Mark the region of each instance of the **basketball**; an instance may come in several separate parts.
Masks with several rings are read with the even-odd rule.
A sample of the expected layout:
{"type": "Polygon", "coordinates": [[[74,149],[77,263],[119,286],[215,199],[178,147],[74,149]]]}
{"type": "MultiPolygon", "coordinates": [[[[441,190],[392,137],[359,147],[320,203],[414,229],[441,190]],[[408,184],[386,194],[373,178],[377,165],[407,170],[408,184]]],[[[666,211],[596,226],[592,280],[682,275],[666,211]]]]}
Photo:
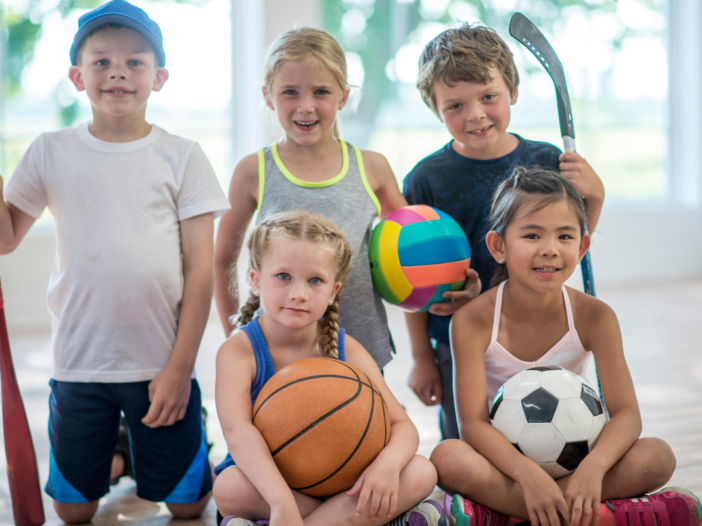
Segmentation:
{"type": "Polygon", "coordinates": [[[378,389],[368,376],[357,368],[339,360],[319,357],[300,360],[281,369],[264,385],[253,406],[253,422],[263,436],[284,479],[291,488],[314,497],[328,497],[349,489],[354,485],[362,473],[388,442],[390,435],[390,423],[387,405],[378,389]]]}
{"type": "Polygon", "coordinates": [[[408,311],[427,311],[432,304],[448,301],[441,296],[444,292],[461,290],[464,284],[466,272],[470,265],[471,253],[469,243],[460,225],[446,213],[425,205],[401,207],[390,214],[374,228],[369,247],[369,256],[373,285],[383,299],[408,311]]]}

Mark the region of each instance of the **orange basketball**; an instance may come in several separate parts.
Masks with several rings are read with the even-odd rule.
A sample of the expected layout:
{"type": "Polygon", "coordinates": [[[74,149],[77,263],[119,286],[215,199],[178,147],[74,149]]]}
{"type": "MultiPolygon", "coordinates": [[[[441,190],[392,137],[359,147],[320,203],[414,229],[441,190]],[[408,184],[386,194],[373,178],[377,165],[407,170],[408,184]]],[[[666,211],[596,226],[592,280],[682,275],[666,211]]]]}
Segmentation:
{"type": "Polygon", "coordinates": [[[363,472],[388,442],[390,435],[390,423],[387,405],[378,389],[368,376],[357,368],[339,360],[321,357],[300,360],[280,370],[264,385],[253,406],[253,422],[263,436],[284,479],[291,488],[314,497],[330,496],[351,488],[363,472]]]}

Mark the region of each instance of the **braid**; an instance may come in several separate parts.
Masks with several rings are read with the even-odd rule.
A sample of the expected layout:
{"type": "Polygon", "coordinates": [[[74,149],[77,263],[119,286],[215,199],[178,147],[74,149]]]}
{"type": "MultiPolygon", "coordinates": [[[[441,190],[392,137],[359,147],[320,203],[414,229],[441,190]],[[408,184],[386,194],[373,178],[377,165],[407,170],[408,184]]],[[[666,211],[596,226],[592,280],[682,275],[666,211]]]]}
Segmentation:
{"type": "Polygon", "coordinates": [[[252,293],[251,292],[247,301],[241,308],[239,312],[239,316],[236,324],[237,328],[247,324],[252,320],[255,313],[260,307],[260,298],[252,293]]]}
{"type": "Polygon", "coordinates": [[[322,331],[319,342],[323,352],[327,356],[333,358],[338,358],[338,349],[337,344],[339,329],[339,316],[340,290],[336,296],[333,302],[327,309],[321,321],[322,331]]]}

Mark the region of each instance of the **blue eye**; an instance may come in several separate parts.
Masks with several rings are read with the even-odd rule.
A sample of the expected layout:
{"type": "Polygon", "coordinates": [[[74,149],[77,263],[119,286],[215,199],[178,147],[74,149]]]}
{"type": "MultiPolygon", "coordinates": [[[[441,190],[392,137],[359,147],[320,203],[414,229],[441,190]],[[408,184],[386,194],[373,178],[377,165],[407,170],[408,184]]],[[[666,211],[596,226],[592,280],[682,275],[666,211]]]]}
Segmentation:
{"type": "Polygon", "coordinates": [[[329,91],[324,89],[320,89],[315,92],[315,94],[320,95],[324,95],[329,94],[329,91]]]}
{"type": "Polygon", "coordinates": [[[137,60],[130,60],[128,64],[131,67],[137,67],[142,64],[141,63],[141,62],[137,60]]]}
{"type": "Polygon", "coordinates": [[[105,59],[101,59],[94,63],[98,66],[104,66],[108,65],[108,61],[105,59]]]}
{"type": "Polygon", "coordinates": [[[321,278],[315,277],[309,280],[311,284],[316,285],[321,284],[322,282],[321,278]]]}
{"type": "Polygon", "coordinates": [[[292,89],[288,89],[283,92],[284,95],[296,95],[297,93],[296,91],[292,89]]]}
{"type": "Polygon", "coordinates": [[[285,273],[280,273],[276,276],[280,279],[283,280],[289,280],[290,277],[289,274],[285,273]]]}

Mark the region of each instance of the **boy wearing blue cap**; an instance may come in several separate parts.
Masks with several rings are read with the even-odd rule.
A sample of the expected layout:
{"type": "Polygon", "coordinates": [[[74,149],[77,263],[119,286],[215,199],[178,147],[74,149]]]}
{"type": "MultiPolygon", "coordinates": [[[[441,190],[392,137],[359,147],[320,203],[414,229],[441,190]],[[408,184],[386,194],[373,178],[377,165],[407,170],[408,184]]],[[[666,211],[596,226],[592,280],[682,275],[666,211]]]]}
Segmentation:
{"type": "Polygon", "coordinates": [[[57,248],[47,299],[53,319],[52,338],[54,362],[51,386],[49,431],[51,443],[49,479],[46,488],[61,519],[68,523],[87,523],[97,511],[99,499],[108,492],[121,412],[126,416],[137,495],[150,501],[164,501],[175,517],[187,518],[199,515],[206,506],[213,485],[201,415],[201,398],[193,367],[209,311],[213,284],[213,218],[230,207],[199,144],[172,135],[144,120],[149,93],[160,90],[168,78],[160,28],[142,10],[122,0],[114,0],[82,16],[70,51],[71,65],[69,76],[79,91],[86,91],[92,107],[92,122],[38,136],[20,160],[2,198],[2,182],[0,178],[0,254],[14,250],[47,205],[56,220],[57,248]]]}

